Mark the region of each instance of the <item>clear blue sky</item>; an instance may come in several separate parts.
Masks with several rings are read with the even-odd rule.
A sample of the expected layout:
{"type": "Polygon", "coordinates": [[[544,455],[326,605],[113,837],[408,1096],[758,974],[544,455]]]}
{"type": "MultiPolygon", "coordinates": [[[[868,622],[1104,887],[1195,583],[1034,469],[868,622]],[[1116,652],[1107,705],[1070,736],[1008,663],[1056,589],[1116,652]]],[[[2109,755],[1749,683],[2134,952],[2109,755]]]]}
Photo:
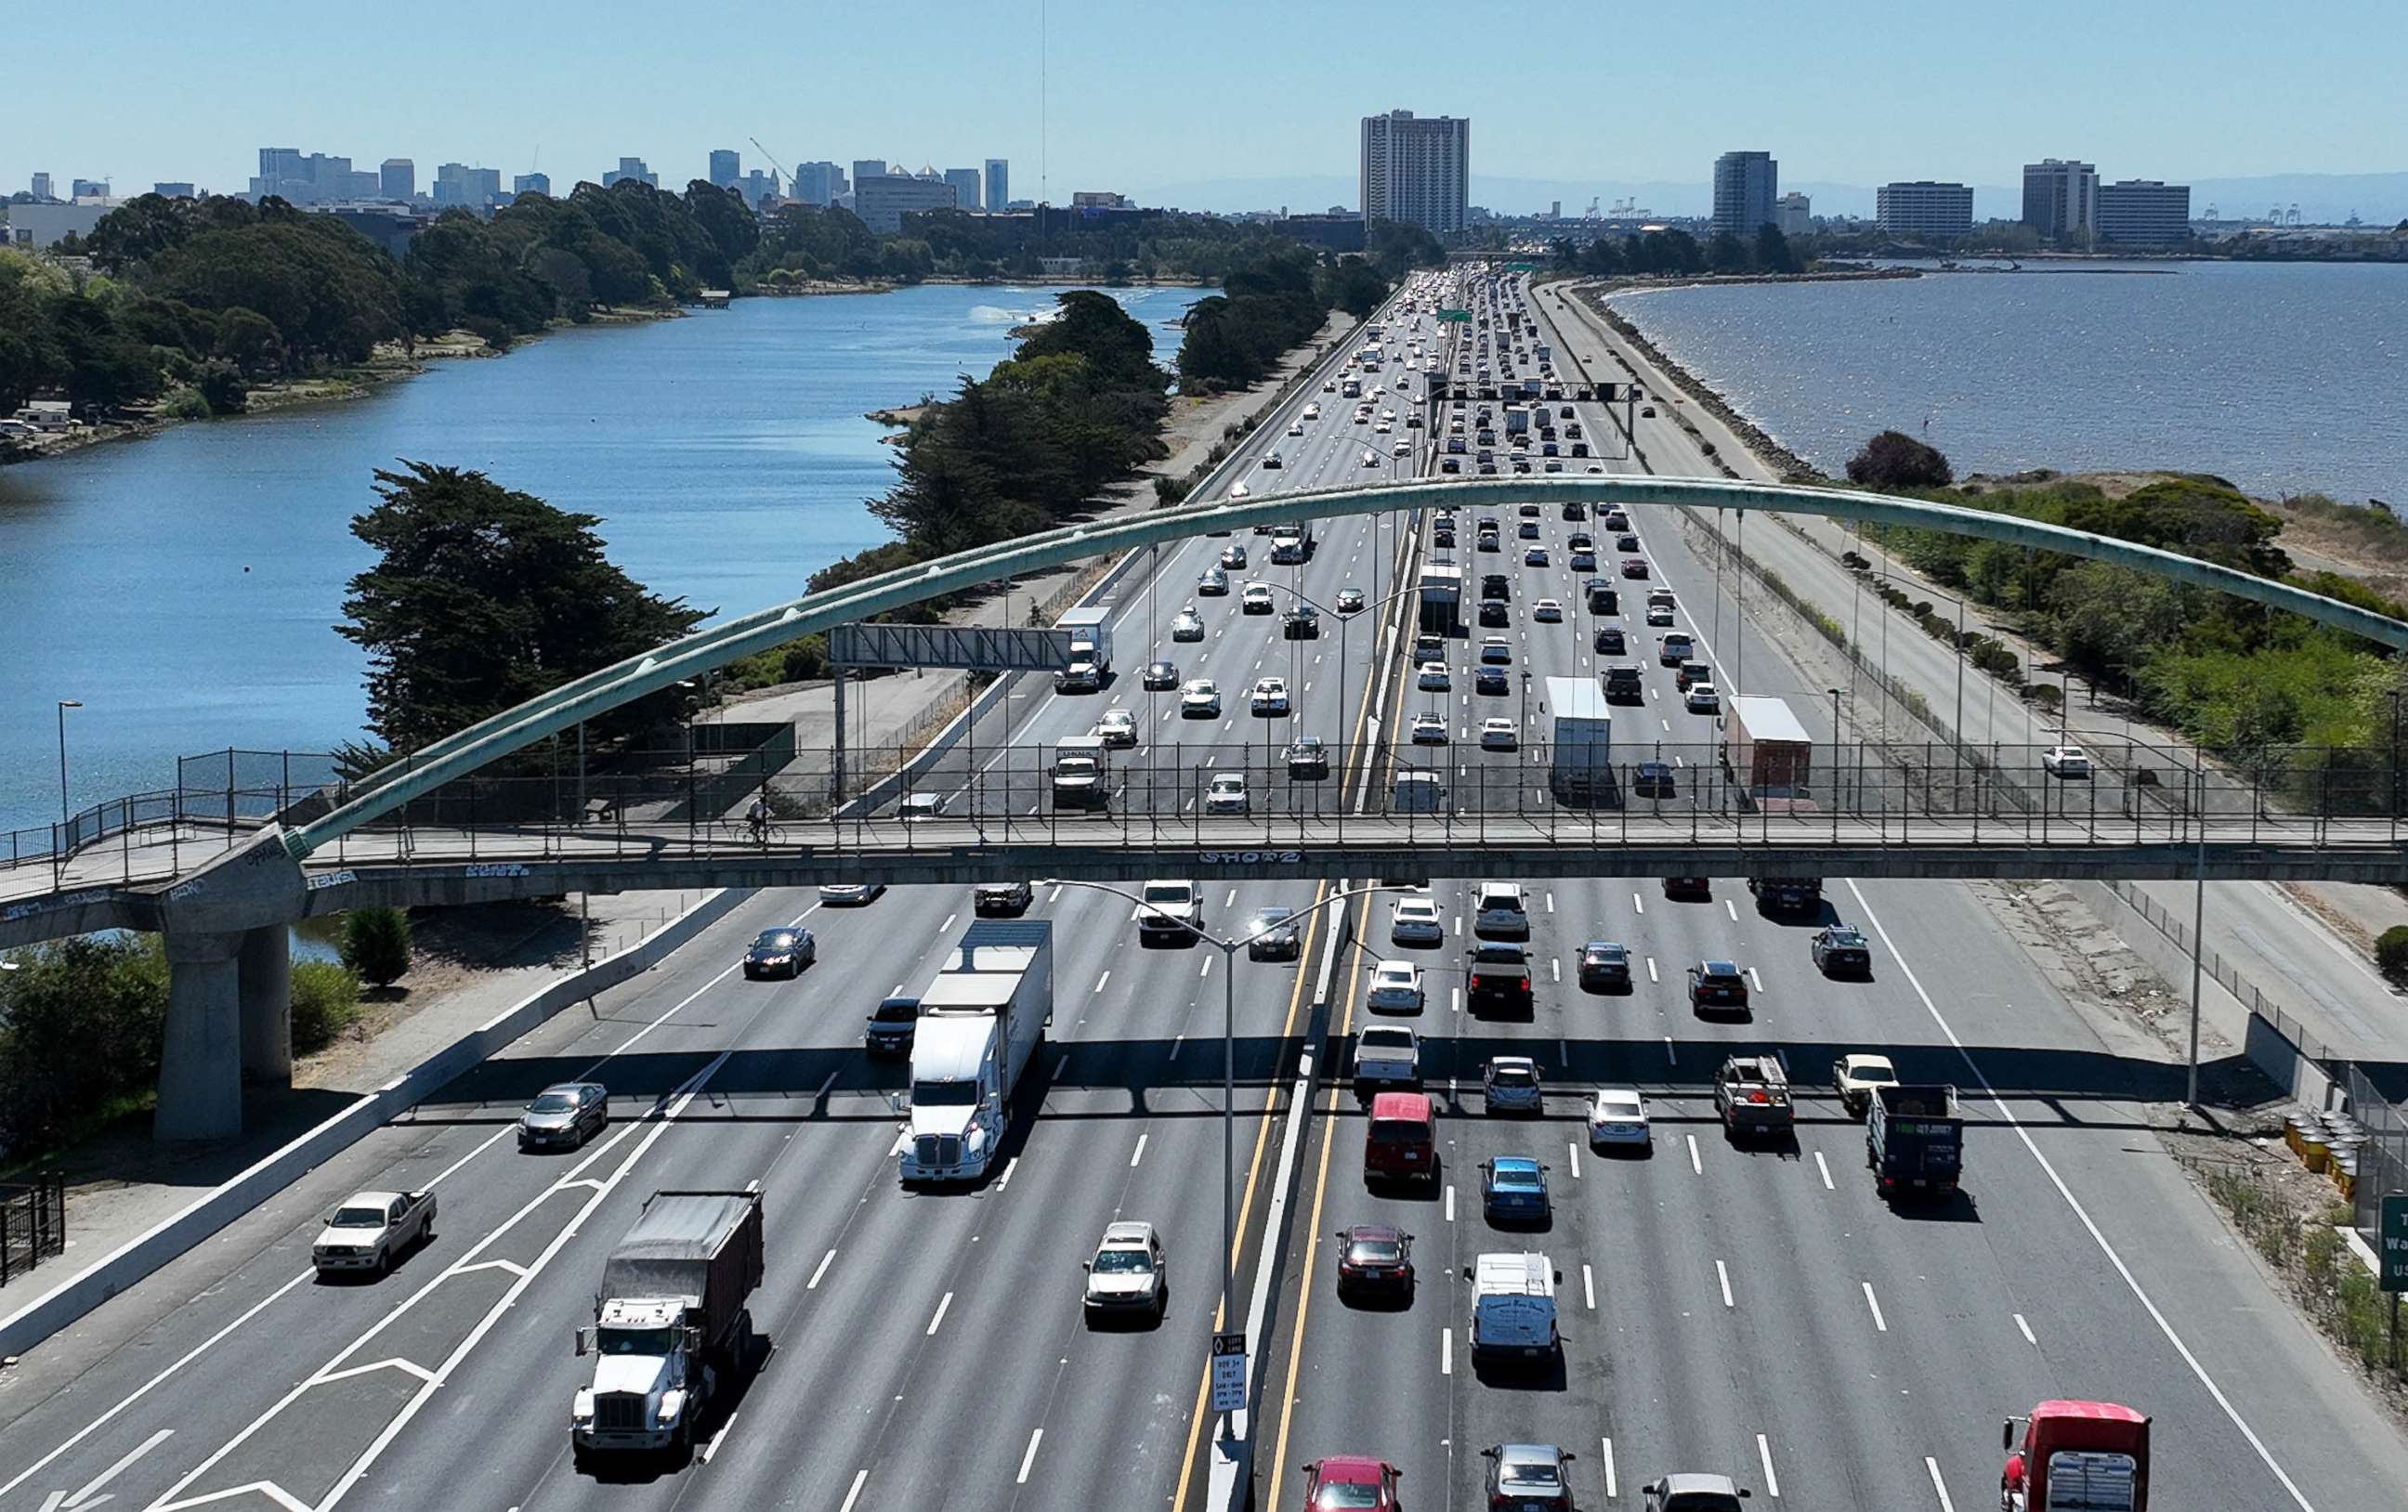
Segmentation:
{"type": "MultiPolygon", "coordinates": [[[[1785,182],[1934,178],[2008,185],[2022,162],[2051,154],[2086,157],[2107,176],[2194,178],[2279,173],[2408,170],[2408,124],[2399,70],[2408,29],[2399,0],[2325,0],[2276,7],[2236,0],[2023,0],[1984,5],[1873,0],[1741,0],[1671,7],[1543,6],[1407,0],[1317,6],[1283,0],[1049,0],[1051,193],[1353,173],[1358,116],[1394,107],[1473,117],[1474,176],[1625,182],[1705,180],[1714,152],[1738,146],[1773,150],[1785,182]]],[[[752,2],[632,6],[599,0],[436,0],[378,7],[265,0],[213,7],[153,0],[7,5],[7,68],[0,82],[0,191],[23,188],[31,172],[112,178],[122,191],[174,178],[240,190],[264,144],[350,154],[359,167],[407,155],[426,184],[440,161],[548,171],[560,190],[628,154],[644,156],[667,185],[702,175],[707,150],[759,137],[784,161],[878,156],[942,168],[1009,157],[1016,196],[1037,193],[1039,157],[1037,0],[930,0],[891,7],[752,2]]]]}

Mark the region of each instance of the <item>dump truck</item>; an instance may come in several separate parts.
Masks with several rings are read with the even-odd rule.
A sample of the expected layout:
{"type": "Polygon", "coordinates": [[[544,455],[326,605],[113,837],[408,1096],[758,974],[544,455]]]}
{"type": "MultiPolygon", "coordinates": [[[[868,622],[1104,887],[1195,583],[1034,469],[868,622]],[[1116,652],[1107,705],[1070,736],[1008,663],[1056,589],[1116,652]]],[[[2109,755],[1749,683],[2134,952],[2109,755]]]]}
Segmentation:
{"type": "Polygon", "coordinates": [[[1954,1085],[1900,1083],[1873,1087],[1866,1117],[1868,1164],[1875,1175],[1878,1191],[1885,1200],[1913,1195],[1945,1197],[1956,1191],[1961,1169],[1963,1120],[1959,1114],[1957,1090],[1954,1085]]]}
{"type": "Polygon", "coordinates": [[[1611,803],[1614,789],[1612,769],[1612,715],[1603,692],[1587,678],[1551,677],[1546,679],[1546,698],[1553,720],[1550,752],[1550,789],[1556,800],[1566,805],[1585,806],[1611,803]]]}
{"type": "Polygon", "coordinates": [[[910,1124],[898,1156],[898,1179],[904,1184],[974,1181],[986,1174],[1008,1131],[1016,1094],[1053,1013],[1053,958],[1050,920],[981,920],[970,924],[937,976],[920,994],[920,1013],[911,1048],[910,1124]]]}
{"type": "Polygon", "coordinates": [[[1764,696],[1726,697],[1726,742],[1724,757],[1737,788],[1753,805],[1792,810],[1811,800],[1812,742],[1806,731],[1782,698],[1764,696]]]}
{"type": "Polygon", "coordinates": [[[1097,692],[1111,675],[1112,650],[1110,621],[1113,611],[1110,605],[1072,608],[1056,620],[1056,628],[1069,633],[1069,665],[1056,675],[1056,691],[1066,692],[1097,692]]]}
{"type": "Polygon", "coordinates": [[[2150,1418],[2129,1407],[2111,1403],[2060,1399],[2039,1402],[2024,1419],[2008,1419],[2002,1428],[2002,1448],[2008,1454],[2000,1479],[2000,1505],[2026,1512],[2147,1512],[2150,1418]]]}
{"type": "Polygon", "coordinates": [[[752,1191],[657,1191],[648,1199],[634,1224],[606,1259],[592,1326],[577,1333],[577,1353],[595,1357],[592,1383],[577,1391],[572,1407],[572,1448],[580,1464],[595,1453],[691,1451],[699,1421],[719,1384],[749,1353],[752,1322],[744,1304],[764,1277],[762,1197],[752,1191]]]}
{"type": "Polygon", "coordinates": [[[1111,758],[1102,735],[1089,734],[1064,736],[1056,743],[1052,776],[1053,803],[1056,809],[1096,810],[1109,808],[1111,790],[1111,758]]]}
{"type": "Polygon", "coordinates": [[[1718,1113],[1730,1134],[1781,1135],[1794,1131],[1795,1111],[1783,1065],[1772,1056],[1735,1055],[1727,1057],[1715,1077],[1714,1097],[1718,1113]]]}

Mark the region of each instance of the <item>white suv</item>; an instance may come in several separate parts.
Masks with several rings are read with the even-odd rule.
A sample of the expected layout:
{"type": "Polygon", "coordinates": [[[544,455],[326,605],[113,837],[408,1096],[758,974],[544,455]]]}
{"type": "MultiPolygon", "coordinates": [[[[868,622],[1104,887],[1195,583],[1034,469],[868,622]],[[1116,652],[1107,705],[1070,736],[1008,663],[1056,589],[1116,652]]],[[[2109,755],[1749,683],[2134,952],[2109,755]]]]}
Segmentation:
{"type": "Polygon", "coordinates": [[[1150,1221],[1118,1220],[1108,1224],[1095,1257],[1085,1263],[1084,1311],[1090,1322],[1116,1315],[1137,1314],[1159,1322],[1167,1308],[1167,1262],[1160,1238],[1150,1221]]]}
{"type": "Polygon", "coordinates": [[[1483,936],[1528,938],[1531,927],[1526,909],[1524,892],[1520,884],[1509,882],[1484,882],[1479,885],[1475,906],[1475,934],[1483,936]]]}
{"type": "Polygon", "coordinates": [[[1137,912],[1140,939],[1188,941],[1199,934],[1204,921],[1202,896],[1193,879],[1149,879],[1141,887],[1142,906],[1137,912]]]}

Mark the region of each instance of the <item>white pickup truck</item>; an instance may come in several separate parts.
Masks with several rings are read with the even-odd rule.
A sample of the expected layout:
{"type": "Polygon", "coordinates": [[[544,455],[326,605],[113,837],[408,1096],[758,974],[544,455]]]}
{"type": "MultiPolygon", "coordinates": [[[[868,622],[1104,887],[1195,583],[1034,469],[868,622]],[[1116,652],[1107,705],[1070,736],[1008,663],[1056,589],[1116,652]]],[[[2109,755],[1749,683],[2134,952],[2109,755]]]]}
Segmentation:
{"type": "Polygon", "coordinates": [[[311,1259],[319,1275],[343,1271],[368,1271],[380,1276],[388,1273],[400,1254],[415,1244],[432,1239],[437,1201],[432,1191],[401,1192],[370,1191],[357,1192],[340,1204],[311,1245],[311,1259]]]}

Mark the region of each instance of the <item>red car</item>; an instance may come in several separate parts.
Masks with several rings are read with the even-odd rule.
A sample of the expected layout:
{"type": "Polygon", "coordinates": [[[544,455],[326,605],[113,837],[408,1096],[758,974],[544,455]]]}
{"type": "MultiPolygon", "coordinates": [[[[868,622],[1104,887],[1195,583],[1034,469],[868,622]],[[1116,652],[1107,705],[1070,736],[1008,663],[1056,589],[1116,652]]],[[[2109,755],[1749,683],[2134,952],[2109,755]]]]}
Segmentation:
{"type": "Polygon", "coordinates": [[[1399,1505],[1396,1489],[1403,1472],[1383,1461],[1363,1456],[1331,1456],[1301,1467],[1308,1478],[1304,1512],[1396,1512],[1399,1505]]]}
{"type": "Polygon", "coordinates": [[[1643,557],[1633,556],[1623,558],[1620,564],[1621,575],[1627,578],[1648,578],[1650,575],[1648,561],[1643,557]]]}
{"type": "Polygon", "coordinates": [[[1412,1235],[1390,1224],[1362,1224],[1336,1231],[1338,1263],[1337,1286],[1341,1294],[1383,1291],[1410,1297],[1413,1290],[1415,1277],[1411,1249],[1412,1235]]]}

